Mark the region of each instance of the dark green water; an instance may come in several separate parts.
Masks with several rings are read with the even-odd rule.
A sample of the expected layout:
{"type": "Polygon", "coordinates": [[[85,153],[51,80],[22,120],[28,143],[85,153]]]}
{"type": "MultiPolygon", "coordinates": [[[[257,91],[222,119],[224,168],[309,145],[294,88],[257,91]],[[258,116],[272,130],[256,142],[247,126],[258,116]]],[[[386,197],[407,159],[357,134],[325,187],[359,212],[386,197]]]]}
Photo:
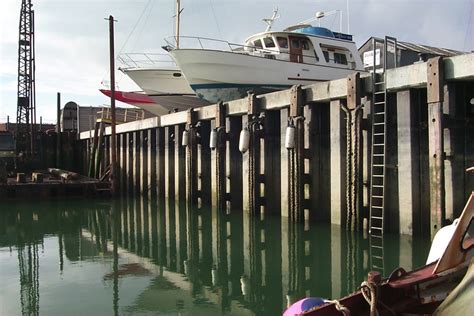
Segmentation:
{"type": "MultiPolygon", "coordinates": [[[[73,200],[60,202],[0,203],[0,315],[42,314],[48,315],[281,315],[289,299],[294,300],[307,295],[336,298],[353,291],[362,281],[371,267],[369,240],[361,233],[347,233],[335,226],[319,224],[289,225],[288,220],[272,217],[252,218],[241,212],[220,215],[214,210],[187,213],[186,208],[178,203],[159,207],[156,202],[143,200],[124,200],[113,202],[82,201],[73,200]]],[[[384,250],[384,275],[388,274],[399,265],[408,270],[423,265],[429,249],[429,240],[394,235],[385,237],[384,250]]]]}

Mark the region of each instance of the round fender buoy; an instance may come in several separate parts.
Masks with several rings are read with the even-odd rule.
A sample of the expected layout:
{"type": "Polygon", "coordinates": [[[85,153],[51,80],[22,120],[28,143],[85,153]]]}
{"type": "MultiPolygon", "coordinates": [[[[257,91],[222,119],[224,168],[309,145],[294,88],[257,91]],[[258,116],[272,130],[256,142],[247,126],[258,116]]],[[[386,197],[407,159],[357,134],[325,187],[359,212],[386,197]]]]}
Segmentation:
{"type": "Polygon", "coordinates": [[[325,304],[326,302],[323,298],[315,297],[308,297],[310,298],[305,298],[298,301],[293,304],[284,312],[282,316],[296,316],[315,307],[325,304]]]}

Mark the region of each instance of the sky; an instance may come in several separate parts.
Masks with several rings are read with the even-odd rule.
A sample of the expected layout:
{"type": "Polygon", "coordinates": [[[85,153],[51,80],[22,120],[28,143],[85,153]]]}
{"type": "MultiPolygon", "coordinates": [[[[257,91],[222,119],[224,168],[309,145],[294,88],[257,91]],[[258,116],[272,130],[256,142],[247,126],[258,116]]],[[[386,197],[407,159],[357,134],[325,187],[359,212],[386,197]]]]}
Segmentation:
{"type": "MultiPolygon", "coordinates": [[[[111,102],[98,91],[109,81],[109,52],[108,21],[104,19],[111,15],[117,20],[115,24],[115,55],[126,53],[163,53],[164,38],[173,35],[174,29],[175,0],[32,0],[35,17],[36,77],[37,121],[41,116],[44,123],[54,123],[56,115],[56,93],[61,92],[62,107],[69,100],[84,106],[97,106],[111,102]]],[[[474,51],[474,0],[349,0],[350,31],[359,48],[370,36],[392,36],[401,41],[465,51],[474,51]]],[[[343,32],[347,31],[347,0],[182,0],[181,35],[196,36],[223,39],[233,43],[241,43],[252,34],[263,31],[266,26],[261,19],[271,17],[274,8],[278,7],[281,18],[274,23],[273,30],[279,30],[314,16],[317,11],[342,10],[343,32]]],[[[16,120],[16,103],[18,68],[18,29],[21,0],[0,0],[0,122],[16,120]]],[[[130,79],[118,71],[116,75],[116,84],[120,90],[135,91],[140,90],[130,79]]],[[[324,19],[321,25],[339,31],[339,16],[333,15],[324,19]]],[[[124,106],[119,101],[117,106],[124,106]]]]}

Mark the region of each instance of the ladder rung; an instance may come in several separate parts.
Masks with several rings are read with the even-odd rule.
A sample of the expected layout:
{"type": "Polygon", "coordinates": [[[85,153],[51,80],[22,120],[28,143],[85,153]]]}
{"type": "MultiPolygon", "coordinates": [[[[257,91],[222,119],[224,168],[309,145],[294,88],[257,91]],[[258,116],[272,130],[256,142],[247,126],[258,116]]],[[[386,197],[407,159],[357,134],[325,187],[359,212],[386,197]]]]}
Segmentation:
{"type": "Polygon", "coordinates": [[[385,112],[375,112],[372,114],[377,115],[385,115],[385,112]]]}
{"type": "Polygon", "coordinates": [[[379,81],[381,82],[375,82],[375,85],[380,85],[386,83],[383,81],[379,81]]]}
{"type": "Polygon", "coordinates": [[[377,216],[371,216],[371,218],[378,219],[383,219],[383,217],[377,216]]]}
{"type": "Polygon", "coordinates": [[[373,195],[372,198],[379,198],[383,199],[383,196],[373,195]]]}
{"type": "Polygon", "coordinates": [[[371,234],[372,239],[373,238],[376,238],[383,239],[383,235],[375,235],[371,234]]]}
{"type": "Polygon", "coordinates": [[[382,188],[385,186],[381,185],[374,185],[376,184],[372,185],[374,187],[382,188]]]}
{"type": "MultiPolygon", "coordinates": [[[[380,227],[371,227],[371,229],[382,230],[384,229],[380,227]]],[[[377,237],[375,236],[374,236],[372,237],[377,237]]]]}
{"type": "Polygon", "coordinates": [[[385,133],[375,133],[372,135],[377,136],[385,135],[385,133]]]}
{"type": "Polygon", "coordinates": [[[382,164],[373,164],[374,167],[384,167],[384,165],[382,164]]]}
{"type": "Polygon", "coordinates": [[[373,204],[372,208],[384,209],[383,208],[382,206],[374,206],[373,204]]]}
{"type": "Polygon", "coordinates": [[[373,125],[383,125],[386,123],[382,122],[377,122],[373,123],[373,125]]]}
{"type": "Polygon", "coordinates": [[[384,156],[384,154],[373,154],[373,156],[376,156],[381,157],[379,156],[384,156]]]}
{"type": "Polygon", "coordinates": [[[383,247],[381,246],[377,246],[373,245],[370,247],[374,248],[383,249],[383,247]]]}
{"type": "Polygon", "coordinates": [[[374,102],[374,105],[381,105],[387,103],[384,101],[380,101],[378,102],[374,102]]]}
{"type": "Polygon", "coordinates": [[[385,94],[385,91],[377,91],[375,92],[373,93],[375,94],[385,94]]]}

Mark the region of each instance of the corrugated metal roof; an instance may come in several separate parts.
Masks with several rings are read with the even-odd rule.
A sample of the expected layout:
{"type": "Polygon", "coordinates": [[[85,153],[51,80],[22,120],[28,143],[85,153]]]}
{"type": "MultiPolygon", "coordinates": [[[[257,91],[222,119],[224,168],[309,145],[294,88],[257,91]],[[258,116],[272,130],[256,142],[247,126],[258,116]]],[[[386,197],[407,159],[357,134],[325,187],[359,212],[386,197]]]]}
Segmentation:
{"type": "MultiPolygon", "coordinates": [[[[397,48],[407,50],[414,51],[420,53],[431,54],[450,57],[451,56],[465,54],[466,52],[459,51],[450,49],[434,47],[430,46],[410,43],[407,42],[397,41],[397,48]]],[[[370,37],[361,47],[362,47],[368,43],[374,37],[370,37]]],[[[383,41],[383,39],[375,37],[377,41],[383,41]]]]}

